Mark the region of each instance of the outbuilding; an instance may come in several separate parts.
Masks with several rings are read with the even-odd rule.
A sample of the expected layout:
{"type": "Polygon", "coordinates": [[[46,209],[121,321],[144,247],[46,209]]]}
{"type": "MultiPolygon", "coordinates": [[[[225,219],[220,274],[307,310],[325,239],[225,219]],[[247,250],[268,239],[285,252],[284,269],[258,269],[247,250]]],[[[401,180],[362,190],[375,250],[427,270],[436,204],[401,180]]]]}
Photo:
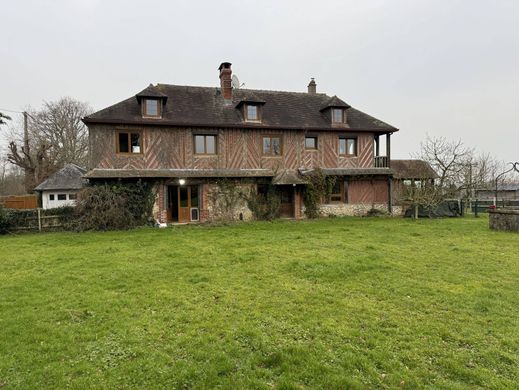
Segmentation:
{"type": "Polygon", "coordinates": [[[61,169],[53,174],[46,180],[37,186],[34,190],[41,193],[42,203],[42,209],[48,209],[66,206],[74,206],[76,202],[77,192],[86,184],[87,180],[82,177],[87,171],[83,168],[71,163],[66,165],[61,169]]]}

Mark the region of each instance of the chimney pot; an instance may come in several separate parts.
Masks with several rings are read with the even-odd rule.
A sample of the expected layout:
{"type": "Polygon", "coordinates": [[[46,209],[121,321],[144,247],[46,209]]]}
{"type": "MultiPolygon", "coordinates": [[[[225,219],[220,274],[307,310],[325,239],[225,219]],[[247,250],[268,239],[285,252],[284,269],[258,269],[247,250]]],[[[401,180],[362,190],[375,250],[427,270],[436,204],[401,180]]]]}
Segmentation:
{"type": "Polygon", "coordinates": [[[314,79],[315,78],[311,78],[311,80],[309,84],[308,85],[308,93],[311,94],[316,94],[316,83],[314,79]]]}
{"type": "Polygon", "coordinates": [[[225,103],[231,104],[232,100],[232,77],[231,62],[223,62],[219,67],[220,74],[219,76],[222,95],[224,99],[225,103]]]}

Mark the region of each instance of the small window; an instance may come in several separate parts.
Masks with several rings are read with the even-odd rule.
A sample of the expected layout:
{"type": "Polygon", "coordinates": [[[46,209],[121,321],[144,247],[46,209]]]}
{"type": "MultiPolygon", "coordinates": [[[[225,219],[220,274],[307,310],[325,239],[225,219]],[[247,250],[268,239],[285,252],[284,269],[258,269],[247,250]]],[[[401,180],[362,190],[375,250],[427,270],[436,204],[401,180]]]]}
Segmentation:
{"type": "Polygon", "coordinates": [[[259,111],[257,106],[248,104],[247,106],[246,104],[246,120],[249,121],[259,121],[259,111]]]}
{"type": "Polygon", "coordinates": [[[49,200],[52,201],[56,200],[55,199],[55,195],[54,194],[50,194],[49,196],[49,200]]]}
{"type": "Polygon", "coordinates": [[[209,154],[213,155],[216,154],[216,135],[195,135],[194,138],[195,154],[209,154]]]}
{"type": "Polygon", "coordinates": [[[142,154],[142,138],[140,133],[134,133],[118,132],[118,148],[117,152],[119,153],[142,154]]]}
{"type": "Polygon", "coordinates": [[[65,194],[58,194],[57,196],[57,200],[60,201],[65,201],[67,199],[67,195],[65,194]]]}
{"type": "Polygon", "coordinates": [[[305,149],[314,150],[318,149],[317,148],[317,137],[305,137],[305,149]]]}
{"type": "Polygon", "coordinates": [[[155,99],[146,99],[144,100],[143,111],[143,116],[146,117],[159,117],[161,116],[160,109],[159,100],[155,99]]]}
{"type": "Polygon", "coordinates": [[[343,109],[339,109],[336,108],[332,109],[332,122],[335,123],[343,123],[344,121],[343,109]]]}
{"type": "Polygon", "coordinates": [[[263,139],[263,154],[266,155],[278,156],[281,155],[282,151],[281,138],[277,136],[264,136],[263,139]]]}
{"type": "Polygon", "coordinates": [[[339,141],[339,155],[348,156],[356,156],[357,154],[356,139],[354,138],[340,138],[339,141]]]}
{"type": "Polygon", "coordinates": [[[76,200],[77,198],[77,194],[73,193],[72,193],[70,194],[69,195],[69,200],[76,200]]]}

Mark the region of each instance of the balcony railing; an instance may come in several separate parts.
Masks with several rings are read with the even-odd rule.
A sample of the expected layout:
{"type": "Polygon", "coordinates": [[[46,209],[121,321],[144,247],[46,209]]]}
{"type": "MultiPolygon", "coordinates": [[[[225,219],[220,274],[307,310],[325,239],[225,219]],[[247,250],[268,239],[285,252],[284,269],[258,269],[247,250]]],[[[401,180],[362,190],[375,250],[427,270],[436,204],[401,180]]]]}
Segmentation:
{"type": "Polygon", "coordinates": [[[389,160],[387,156],[375,156],[374,159],[374,167],[377,168],[388,168],[389,166],[389,160]]]}

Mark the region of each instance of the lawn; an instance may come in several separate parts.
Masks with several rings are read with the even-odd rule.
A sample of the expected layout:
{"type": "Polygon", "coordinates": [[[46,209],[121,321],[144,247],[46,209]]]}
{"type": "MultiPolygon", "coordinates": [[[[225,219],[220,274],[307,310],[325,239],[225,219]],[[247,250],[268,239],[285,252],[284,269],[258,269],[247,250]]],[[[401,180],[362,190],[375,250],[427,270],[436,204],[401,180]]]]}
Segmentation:
{"type": "Polygon", "coordinates": [[[487,218],[475,218],[415,221],[381,218],[342,218],[300,222],[248,223],[220,227],[194,226],[105,233],[52,233],[0,237],[0,388],[129,388],[206,389],[219,388],[292,389],[441,388],[449,389],[512,388],[519,384],[519,234],[489,231],[487,218]]]}

